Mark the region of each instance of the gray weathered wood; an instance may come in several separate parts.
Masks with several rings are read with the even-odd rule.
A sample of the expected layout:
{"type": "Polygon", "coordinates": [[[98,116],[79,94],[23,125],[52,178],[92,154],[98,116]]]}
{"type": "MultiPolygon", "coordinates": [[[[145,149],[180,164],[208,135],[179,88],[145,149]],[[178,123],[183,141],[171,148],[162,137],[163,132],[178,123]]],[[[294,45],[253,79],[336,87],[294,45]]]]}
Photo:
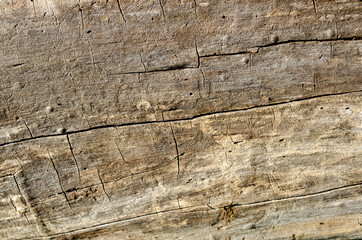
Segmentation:
{"type": "Polygon", "coordinates": [[[101,126],[125,124],[129,123],[191,118],[203,114],[252,107],[314,96],[358,90],[362,88],[360,64],[361,41],[308,43],[293,43],[259,49],[258,53],[201,58],[200,69],[187,69],[147,73],[112,75],[101,79],[92,77],[92,70],[75,75],[78,79],[58,81],[58,77],[40,77],[36,74],[33,79],[17,79],[16,74],[22,76],[22,67],[10,72],[3,80],[9,85],[4,92],[4,117],[1,138],[2,143],[14,141],[21,139],[60,133],[62,129],[72,132],[101,126]]]}
{"type": "Polygon", "coordinates": [[[325,94],[361,88],[358,69],[360,42],[330,42],[304,44],[302,41],[347,39],[360,36],[362,31],[359,22],[361,5],[359,1],[340,2],[333,4],[329,1],[318,1],[316,14],[311,1],[274,1],[243,2],[218,1],[212,2],[180,1],[166,1],[162,9],[159,1],[137,2],[120,2],[122,15],[116,1],[29,1],[3,1],[1,10],[1,30],[2,54],[0,75],[2,79],[0,143],[14,142],[21,139],[58,133],[64,131],[77,131],[98,126],[162,120],[162,112],[166,118],[184,118],[221,109],[236,109],[254,105],[277,102],[278,98],[291,99],[313,95],[311,79],[315,78],[325,85],[329,85],[328,89],[319,88],[316,94],[325,94]],[[268,46],[271,33],[278,37],[278,43],[299,39],[299,44],[288,44],[267,48],[252,48],[256,46],[268,46]],[[218,54],[248,51],[258,54],[236,56],[228,58],[201,58],[214,52],[218,54]],[[206,72],[212,61],[224,70],[211,77],[206,72]],[[226,76],[230,73],[223,68],[232,68],[236,77],[226,76]],[[251,73],[245,72],[243,65],[250,66],[251,73]],[[223,91],[216,97],[209,91],[223,91]],[[273,93],[277,97],[263,96],[254,96],[273,93]],[[145,75],[141,72],[163,70],[145,75]],[[233,104],[240,96],[244,98],[237,104],[233,104]],[[182,68],[178,71],[166,71],[171,68],[182,68]],[[199,69],[204,71],[205,81],[199,69]],[[117,75],[132,72],[136,74],[117,75]],[[349,86],[340,88],[341,84],[349,86]],[[267,70],[270,65],[272,71],[267,70]],[[298,83],[297,87],[291,84],[298,83]]]}
{"type": "Polygon", "coordinates": [[[362,164],[361,133],[362,90],[361,67],[361,0],[338,1],[318,0],[287,1],[157,0],[148,1],[94,0],[70,1],[48,0],[0,0],[0,239],[300,239],[361,239],[362,210],[361,205],[362,164]]]}

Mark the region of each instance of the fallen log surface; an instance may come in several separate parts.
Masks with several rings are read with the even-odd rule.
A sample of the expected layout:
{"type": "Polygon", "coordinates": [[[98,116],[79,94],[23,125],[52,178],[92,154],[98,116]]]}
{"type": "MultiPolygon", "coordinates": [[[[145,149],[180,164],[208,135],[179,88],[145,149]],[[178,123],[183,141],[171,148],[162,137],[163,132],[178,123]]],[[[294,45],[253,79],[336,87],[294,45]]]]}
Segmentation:
{"type": "Polygon", "coordinates": [[[362,151],[361,147],[362,89],[361,53],[362,47],[361,0],[338,1],[290,1],[154,0],[150,1],[88,0],[77,1],[41,0],[0,0],[0,238],[5,239],[330,239],[362,239],[362,151]]]}

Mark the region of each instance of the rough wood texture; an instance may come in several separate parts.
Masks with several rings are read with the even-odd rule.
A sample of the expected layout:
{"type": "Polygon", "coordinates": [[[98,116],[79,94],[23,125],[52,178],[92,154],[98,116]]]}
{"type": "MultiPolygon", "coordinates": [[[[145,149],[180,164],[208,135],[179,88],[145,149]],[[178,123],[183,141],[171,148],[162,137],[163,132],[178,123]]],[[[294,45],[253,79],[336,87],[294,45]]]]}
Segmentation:
{"type": "Polygon", "coordinates": [[[361,18],[362,4],[359,0],[337,1],[265,1],[200,1],[196,0],[112,1],[0,0],[0,238],[9,239],[306,239],[362,239],[362,178],[362,137],[361,18]]]}

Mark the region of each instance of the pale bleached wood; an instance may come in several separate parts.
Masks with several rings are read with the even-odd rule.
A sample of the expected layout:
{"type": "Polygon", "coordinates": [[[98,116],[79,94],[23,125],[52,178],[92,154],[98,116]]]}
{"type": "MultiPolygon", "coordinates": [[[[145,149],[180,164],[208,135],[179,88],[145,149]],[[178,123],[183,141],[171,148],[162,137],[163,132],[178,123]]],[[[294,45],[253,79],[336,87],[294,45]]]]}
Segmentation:
{"type": "MultiPolygon", "coordinates": [[[[359,184],[361,172],[360,129],[361,93],[319,98],[231,113],[217,114],[191,120],[166,123],[156,123],[94,130],[69,135],[69,142],[66,136],[50,137],[2,147],[1,162],[18,162],[17,166],[3,165],[4,185],[13,187],[2,193],[6,210],[15,211],[9,201],[15,196],[28,204],[25,212],[32,223],[29,228],[33,229],[36,224],[39,232],[33,232],[32,237],[66,232],[115,221],[182,208],[201,206],[212,209],[220,209],[235,204],[246,204],[292,198],[359,184]],[[20,196],[12,175],[14,174],[24,197],[20,196]]],[[[27,236],[16,231],[12,224],[24,222],[24,216],[12,214],[3,222],[2,235],[11,229],[15,231],[12,236],[27,236]]],[[[183,225],[184,217],[172,216],[181,225],[173,227],[176,233],[183,225]]],[[[287,210],[281,207],[280,214],[287,210]]],[[[358,219],[347,214],[347,218],[358,219]]],[[[305,220],[299,219],[299,225],[305,220]]],[[[303,228],[306,234],[312,234],[303,228]]]]}
{"type": "Polygon", "coordinates": [[[116,239],[120,236],[133,239],[200,239],[204,240],[215,239],[254,239],[258,240],[273,239],[360,239],[360,220],[361,216],[360,205],[361,186],[357,186],[312,196],[241,206],[233,206],[231,210],[219,209],[211,209],[207,207],[197,207],[186,209],[177,209],[170,211],[107,224],[103,226],[96,226],[76,232],[52,236],[54,239],[68,239],[72,237],[80,239],[116,239]],[[180,224],[180,218],[185,219],[180,224]],[[340,204],[344,202],[349,204],[340,204]]]}

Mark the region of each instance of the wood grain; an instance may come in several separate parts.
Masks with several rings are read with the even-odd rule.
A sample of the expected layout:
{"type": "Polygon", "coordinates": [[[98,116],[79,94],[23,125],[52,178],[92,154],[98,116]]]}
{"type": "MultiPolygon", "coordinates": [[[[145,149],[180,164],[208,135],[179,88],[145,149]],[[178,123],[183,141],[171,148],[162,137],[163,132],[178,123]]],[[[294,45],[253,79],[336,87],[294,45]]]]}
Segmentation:
{"type": "MultiPolygon", "coordinates": [[[[58,234],[107,223],[162,212],[199,206],[212,209],[221,209],[236,205],[246,205],[285,199],[293,199],[347,186],[360,187],[361,165],[360,132],[361,125],[360,112],[361,93],[325,97],[230,113],[215,114],[190,120],[107,128],[61,136],[23,142],[2,147],[1,162],[18,163],[13,166],[5,165],[3,180],[5,186],[13,186],[3,192],[9,210],[14,211],[9,199],[18,198],[26,203],[25,213],[31,223],[29,233],[37,227],[40,233],[32,232],[31,237],[58,234]],[[19,188],[14,182],[16,178],[19,188]]],[[[24,216],[14,213],[3,223],[5,232],[13,229],[15,235],[24,236],[13,228],[8,228],[10,223],[25,222],[24,216]]],[[[180,226],[175,225],[173,231],[182,226],[183,217],[175,217],[180,226]]],[[[300,219],[300,223],[308,220],[300,219]]]]}
{"type": "Polygon", "coordinates": [[[360,239],[362,218],[361,205],[361,126],[362,97],[361,60],[361,2],[356,0],[340,1],[292,1],[154,0],[150,1],[86,0],[79,1],[39,0],[0,0],[0,239],[314,239],[360,239]]]}

